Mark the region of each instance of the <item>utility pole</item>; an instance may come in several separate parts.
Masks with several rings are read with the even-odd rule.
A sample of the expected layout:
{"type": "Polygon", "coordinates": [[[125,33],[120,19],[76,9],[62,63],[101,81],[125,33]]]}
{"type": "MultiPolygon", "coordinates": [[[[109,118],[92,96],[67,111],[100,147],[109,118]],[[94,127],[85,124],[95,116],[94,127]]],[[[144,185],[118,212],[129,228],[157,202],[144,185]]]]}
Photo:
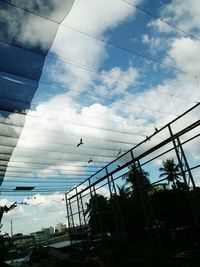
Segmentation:
{"type": "Polygon", "coordinates": [[[11,238],[13,235],[13,223],[11,219],[11,238]]]}

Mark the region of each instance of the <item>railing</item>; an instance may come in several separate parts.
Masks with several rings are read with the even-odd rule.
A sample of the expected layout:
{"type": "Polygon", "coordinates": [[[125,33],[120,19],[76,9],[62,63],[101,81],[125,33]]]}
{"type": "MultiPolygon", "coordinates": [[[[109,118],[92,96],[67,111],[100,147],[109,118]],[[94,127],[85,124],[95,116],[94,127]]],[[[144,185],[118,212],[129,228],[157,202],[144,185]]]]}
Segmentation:
{"type": "MultiPolygon", "coordinates": [[[[180,175],[181,179],[180,183],[185,184],[188,191],[195,190],[197,179],[197,171],[200,167],[199,160],[191,160],[191,152],[199,142],[200,132],[199,128],[200,124],[199,116],[200,112],[199,110],[200,102],[160,129],[155,129],[155,132],[149,136],[143,141],[107,165],[74,188],[66,193],[66,201],[68,224],[71,236],[73,240],[83,239],[87,240],[90,232],[88,221],[86,202],[90,202],[88,201],[97,194],[103,194],[110,199],[114,196],[118,194],[118,190],[117,185],[122,185],[124,177],[126,177],[130,171],[129,166],[135,166],[141,170],[141,168],[147,168],[154,177],[152,177],[151,183],[154,187],[165,181],[166,182],[163,187],[167,185],[170,189],[173,185],[166,178],[162,179],[157,179],[158,173],[155,163],[158,160],[162,160],[166,158],[176,158],[176,161],[180,168],[180,175]]],[[[153,210],[150,206],[149,199],[142,196],[141,206],[145,215],[145,223],[150,233],[153,229],[151,225],[155,226],[153,210]]],[[[118,231],[118,237],[127,231],[125,230],[123,224],[123,216],[121,216],[121,212],[119,208],[117,212],[113,213],[115,224],[116,234],[118,231]]],[[[96,239],[102,239],[104,236],[100,236],[96,239]]],[[[197,217],[194,210],[193,211],[194,217],[197,217]]],[[[197,224],[198,219],[194,218],[197,224]]]]}

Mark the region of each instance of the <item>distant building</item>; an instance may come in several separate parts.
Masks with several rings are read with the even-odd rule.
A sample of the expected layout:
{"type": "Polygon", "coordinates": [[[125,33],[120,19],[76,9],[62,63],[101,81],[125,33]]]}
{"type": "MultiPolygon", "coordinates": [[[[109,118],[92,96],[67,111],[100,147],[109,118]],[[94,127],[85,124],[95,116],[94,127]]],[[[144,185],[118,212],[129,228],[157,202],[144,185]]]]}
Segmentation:
{"type": "Polygon", "coordinates": [[[44,232],[46,231],[36,231],[38,232],[34,232],[29,235],[35,236],[34,237],[34,239],[36,243],[43,243],[49,240],[50,235],[46,233],[44,232]]]}
{"type": "Polygon", "coordinates": [[[66,233],[67,229],[66,225],[62,223],[58,223],[55,227],[55,233],[57,234],[66,233]]]}
{"type": "Polygon", "coordinates": [[[41,231],[45,232],[46,234],[50,236],[54,234],[54,228],[51,226],[47,228],[42,227],[41,231]]]}
{"type": "Polygon", "coordinates": [[[54,233],[54,227],[50,226],[49,229],[50,235],[53,235],[54,233]]]}
{"type": "Polygon", "coordinates": [[[12,237],[13,245],[14,246],[19,246],[21,247],[33,245],[34,241],[34,236],[32,235],[28,235],[16,234],[12,237]]]}

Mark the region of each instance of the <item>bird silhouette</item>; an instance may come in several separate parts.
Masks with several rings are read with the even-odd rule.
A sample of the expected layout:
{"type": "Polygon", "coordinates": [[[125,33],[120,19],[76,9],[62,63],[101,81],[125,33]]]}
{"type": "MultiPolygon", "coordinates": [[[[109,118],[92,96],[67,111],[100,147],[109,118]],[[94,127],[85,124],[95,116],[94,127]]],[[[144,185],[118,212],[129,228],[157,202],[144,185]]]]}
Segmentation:
{"type": "Polygon", "coordinates": [[[82,138],[80,138],[80,141],[77,145],[78,148],[79,146],[84,144],[82,140],[82,138]]]}
{"type": "Polygon", "coordinates": [[[91,163],[93,161],[91,157],[88,162],[89,163],[91,163]]]}
{"type": "Polygon", "coordinates": [[[117,158],[121,153],[121,147],[118,153],[117,154],[117,158]]]}
{"type": "Polygon", "coordinates": [[[146,140],[150,141],[150,137],[146,136],[146,140]]]}
{"type": "Polygon", "coordinates": [[[155,126],[155,132],[158,132],[158,130],[155,126]]]}

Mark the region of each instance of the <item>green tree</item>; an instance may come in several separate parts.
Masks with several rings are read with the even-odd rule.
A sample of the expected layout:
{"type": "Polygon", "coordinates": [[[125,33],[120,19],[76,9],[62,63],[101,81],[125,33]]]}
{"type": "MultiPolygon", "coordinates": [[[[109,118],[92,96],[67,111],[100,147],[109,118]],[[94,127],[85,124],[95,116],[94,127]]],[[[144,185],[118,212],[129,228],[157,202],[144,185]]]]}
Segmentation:
{"type": "Polygon", "coordinates": [[[159,168],[160,173],[161,171],[160,177],[165,177],[168,181],[168,183],[172,182],[173,183],[173,187],[176,188],[176,184],[179,183],[177,184],[181,183],[179,181],[181,175],[180,170],[180,166],[177,164],[175,164],[174,159],[168,159],[162,162],[163,166],[159,168]]]}
{"type": "Polygon", "coordinates": [[[109,222],[108,217],[109,219],[108,213],[109,215],[109,204],[107,200],[104,196],[99,194],[95,194],[90,198],[89,203],[86,203],[86,210],[85,215],[88,216],[88,222],[90,229],[90,234],[93,236],[100,234],[104,235],[105,234],[108,232],[108,228],[109,222]]]}
{"type": "Polygon", "coordinates": [[[130,185],[131,193],[130,201],[129,202],[130,207],[129,216],[129,220],[128,222],[127,217],[126,222],[128,227],[128,231],[131,232],[131,235],[136,237],[138,235],[143,235],[145,231],[145,226],[146,222],[145,217],[146,207],[145,202],[146,204],[149,199],[149,194],[148,194],[152,189],[152,187],[148,177],[149,177],[149,173],[143,170],[138,164],[135,164],[130,166],[130,170],[128,174],[124,176],[124,179],[126,179],[126,184],[130,185]],[[131,226],[129,222],[131,222],[131,226]]]}
{"type": "Polygon", "coordinates": [[[125,176],[126,182],[126,184],[131,184],[131,187],[134,195],[134,192],[142,191],[143,192],[148,192],[151,187],[151,186],[148,176],[149,178],[149,173],[145,171],[136,164],[130,166],[130,172],[125,176]]]}
{"type": "Polygon", "coordinates": [[[121,186],[121,188],[118,184],[117,186],[118,190],[118,194],[117,195],[119,199],[119,200],[124,201],[126,201],[130,196],[130,188],[127,188],[126,185],[121,186]]]}

